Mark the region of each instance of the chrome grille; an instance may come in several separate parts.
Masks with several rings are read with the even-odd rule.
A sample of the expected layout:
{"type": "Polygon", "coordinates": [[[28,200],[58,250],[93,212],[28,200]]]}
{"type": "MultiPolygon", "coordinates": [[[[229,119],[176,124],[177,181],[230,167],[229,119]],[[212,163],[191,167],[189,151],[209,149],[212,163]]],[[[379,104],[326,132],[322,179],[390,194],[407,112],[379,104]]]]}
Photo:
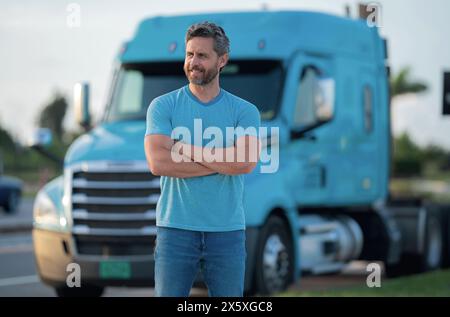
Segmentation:
{"type": "Polygon", "coordinates": [[[160,195],[160,179],[149,172],[147,164],[122,164],[118,166],[109,166],[104,163],[93,165],[84,165],[78,170],[74,169],[72,173],[71,202],[72,207],[73,231],[78,254],[106,256],[133,255],[152,255],[156,231],[156,205],[160,195]]]}

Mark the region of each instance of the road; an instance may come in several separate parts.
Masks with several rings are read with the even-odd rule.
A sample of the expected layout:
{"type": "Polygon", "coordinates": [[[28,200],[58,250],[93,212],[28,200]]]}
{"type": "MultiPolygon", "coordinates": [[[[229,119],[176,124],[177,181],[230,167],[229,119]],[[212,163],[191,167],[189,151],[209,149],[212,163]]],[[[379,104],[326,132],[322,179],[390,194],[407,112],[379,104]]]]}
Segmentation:
{"type": "MultiPolygon", "coordinates": [[[[24,198],[21,202],[18,211],[12,215],[6,214],[0,207],[0,297],[20,296],[21,297],[42,297],[55,296],[53,289],[40,282],[36,270],[33,252],[32,239],[30,228],[32,223],[32,215],[33,199],[29,198],[24,198]],[[18,232],[13,228],[24,228],[18,232]]],[[[138,297],[153,296],[154,292],[153,288],[133,288],[111,287],[106,289],[104,296],[119,296],[123,297],[128,296],[138,297]]],[[[194,288],[191,293],[192,296],[202,296],[207,294],[204,289],[194,288]]]]}
{"type": "Polygon", "coordinates": [[[34,199],[30,198],[23,198],[20,203],[18,210],[13,214],[7,214],[0,206],[0,234],[7,232],[11,230],[13,231],[17,231],[17,229],[23,230],[30,229],[32,225],[33,205],[34,199]]]}
{"type": "MultiPolygon", "coordinates": [[[[12,296],[27,297],[42,297],[55,296],[53,289],[40,282],[39,278],[36,271],[32,242],[31,232],[29,230],[18,232],[0,232],[0,297],[8,297],[12,296]]],[[[329,276],[321,276],[303,277],[300,284],[298,283],[291,286],[291,289],[300,290],[322,290],[356,285],[361,286],[365,285],[366,277],[365,262],[354,262],[341,274],[329,276]]],[[[19,212],[14,215],[6,215],[0,211],[0,223],[8,223],[11,225],[15,223],[31,223],[32,215],[32,199],[25,199],[21,204],[19,212]]],[[[154,292],[153,288],[136,288],[110,287],[105,290],[104,296],[111,297],[119,296],[124,297],[130,296],[135,297],[140,297],[153,296],[154,292]]],[[[191,293],[191,296],[207,296],[206,290],[198,288],[194,288],[191,293]]]]}
{"type": "MultiPolygon", "coordinates": [[[[53,289],[40,282],[36,271],[32,245],[31,233],[16,233],[14,234],[4,234],[0,236],[0,297],[18,296],[23,297],[42,297],[55,296],[53,289]]],[[[138,297],[145,296],[154,296],[153,288],[133,288],[111,287],[106,289],[104,296],[112,297],[119,296],[123,297],[128,296],[138,297]]],[[[192,290],[191,296],[197,296],[206,295],[204,290],[196,288],[192,290]]]]}

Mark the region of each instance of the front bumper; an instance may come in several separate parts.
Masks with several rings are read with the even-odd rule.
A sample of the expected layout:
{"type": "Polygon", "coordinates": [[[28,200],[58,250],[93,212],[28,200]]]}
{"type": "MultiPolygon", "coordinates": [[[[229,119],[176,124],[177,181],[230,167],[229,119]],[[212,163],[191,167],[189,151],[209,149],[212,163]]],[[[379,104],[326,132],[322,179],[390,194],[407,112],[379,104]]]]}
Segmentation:
{"type": "Polygon", "coordinates": [[[81,283],[102,286],[128,286],[132,287],[143,286],[149,287],[154,286],[154,260],[153,255],[138,256],[132,257],[113,257],[76,255],[73,240],[71,233],[63,233],[39,229],[33,229],[33,237],[34,253],[38,272],[40,277],[43,282],[53,287],[57,287],[66,285],[66,281],[72,270],[67,270],[69,263],[77,263],[80,267],[80,277],[81,283]],[[129,263],[130,271],[129,277],[125,278],[104,278],[100,273],[100,263],[108,261],[119,261],[129,263]]]}
{"type": "MultiPolygon", "coordinates": [[[[154,260],[153,256],[137,257],[131,257],[109,258],[98,256],[82,256],[74,254],[74,242],[71,234],[38,229],[33,229],[33,236],[34,252],[38,273],[42,281],[46,284],[55,287],[66,286],[66,281],[71,272],[66,270],[70,263],[76,263],[80,265],[81,277],[81,283],[106,287],[107,286],[154,287],[154,260]],[[124,261],[130,262],[130,278],[124,279],[106,279],[100,276],[100,262],[109,260],[124,261]]],[[[245,290],[251,289],[253,285],[253,279],[255,263],[255,256],[258,234],[259,232],[257,228],[246,228],[247,257],[245,283],[245,290]]],[[[202,275],[198,274],[193,286],[200,287],[205,287],[202,279],[202,275]]]]}

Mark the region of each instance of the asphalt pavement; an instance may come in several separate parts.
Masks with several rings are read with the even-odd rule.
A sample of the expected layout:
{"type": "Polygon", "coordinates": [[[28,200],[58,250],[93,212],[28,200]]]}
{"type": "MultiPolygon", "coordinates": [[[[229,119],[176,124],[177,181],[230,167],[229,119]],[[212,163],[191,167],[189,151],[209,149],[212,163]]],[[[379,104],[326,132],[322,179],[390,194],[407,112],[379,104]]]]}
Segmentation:
{"type": "Polygon", "coordinates": [[[18,209],[15,213],[11,214],[6,213],[0,206],[0,235],[5,233],[24,232],[30,232],[32,227],[33,217],[33,206],[34,198],[30,198],[22,198],[18,209]]]}

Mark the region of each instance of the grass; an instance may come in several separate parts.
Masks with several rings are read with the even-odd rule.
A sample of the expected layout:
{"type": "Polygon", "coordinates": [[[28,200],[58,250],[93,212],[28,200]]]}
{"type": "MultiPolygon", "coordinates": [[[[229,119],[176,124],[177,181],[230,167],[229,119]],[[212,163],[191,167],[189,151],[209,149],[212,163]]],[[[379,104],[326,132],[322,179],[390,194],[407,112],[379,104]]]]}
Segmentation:
{"type": "Polygon", "coordinates": [[[326,291],[290,291],[278,294],[278,296],[291,297],[378,297],[435,297],[450,297],[450,270],[441,270],[418,275],[386,280],[381,278],[381,287],[377,288],[361,287],[352,287],[328,290],[326,291]]]}

